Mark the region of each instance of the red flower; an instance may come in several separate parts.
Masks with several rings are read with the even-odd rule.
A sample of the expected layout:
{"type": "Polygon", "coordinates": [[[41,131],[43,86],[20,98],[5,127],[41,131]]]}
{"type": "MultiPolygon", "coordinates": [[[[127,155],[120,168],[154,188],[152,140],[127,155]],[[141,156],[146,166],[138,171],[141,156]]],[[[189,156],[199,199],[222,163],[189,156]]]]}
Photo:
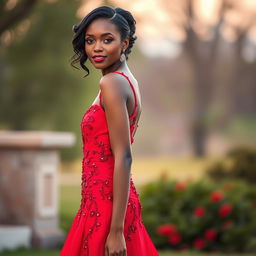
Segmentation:
{"type": "Polygon", "coordinates": [[[178,244],[181,240],[182,238],[180,234],[178,233],[174,233],[170,235],[168,239],[169,242],[174,245],[178,244]]]}
{"type": "Polygon", "coordinates": [[[170,235],[174,233],[175,231],[176,233],[176,227],[174,225],[170,224],[164,224],[159,226],[158,225],[157,232],[158,234],[163,235],[169,236],[170,235]]]}
{"type": "Polygon", "coordinates": [[[205,242],[203,238],[198,238],[196,239],[195,239],[193,244],[195,248],[199,249],[203,249],[205,246],[205,242]]]}
{"type": "Polygon", "coordinates": [[[205,238],[210,241],[211,241],[215,240],[217,235],[217,231],[214,229],[210,229],[206,230],[205,234],[205,238]]]}
{"type": "Polygon", "coordinates": [[[203,206],[199,206],[194,210],[194,214],[197,218],[198,216],[199,218],[204,216],[205,214],[205,208],[203,206]]]}
{"type": "Polygon", "coordinates": [[[221,191],[217,190],[216,190],[212,192],[210,196],[210,198],[212,202],[216,202],[216,203],[221,201],[224,197],[223,193],[221,191]]]}
{"type": "Polygon", "coordinates": [[[224,204],[220,207],[218,213],[219,211],[219,215],[222,217],[225,217],[229,215],[231,212],[233,208],[233,207],[230,203],[226,203],[224,204]]]}
{"type": "Polygon", "coordinates": [[[176,191],[182,191],[186,189],[186,184],[183,182],[177,182],[175,187],[176,191]]]}

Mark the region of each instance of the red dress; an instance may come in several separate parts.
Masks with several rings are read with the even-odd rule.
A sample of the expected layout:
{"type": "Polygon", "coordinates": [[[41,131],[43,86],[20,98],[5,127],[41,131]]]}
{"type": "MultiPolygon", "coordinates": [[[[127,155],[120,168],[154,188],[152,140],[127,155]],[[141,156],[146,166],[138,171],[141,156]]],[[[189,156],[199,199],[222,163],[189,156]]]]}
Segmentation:
{"type": "MultiPolygon", "coordinates": [[[[91,105],[84,115],[80,123],[83,143],[82,180],[81,187],[81,201],[80,208],[76,214],[65,242],[59,256],[104,256],[104,251],[106,240],[110,230],[113,201],[113,182],[114,160],[110,145],[107,122],[104,110],[101,106],[101,92],[100,95],[100,105],[96,104],[91,105]]],[[[141,212],[142,207],[140,203],[139,196],[134,185],[132,178],[130,178],[130,189],[125,219],[124,226],[124,235],[126,242],[127,256],[159,256],[159,255],[146,230],[142,218],[141,212]]],[[[133,113],[129,118],[132,122],[130,129],[131,145],[133,142],[133,132],[135,125],[136,115],[136,111],[138,104],[134,88],[129,78],[122,72],[113,72],[124,76],[129,82],[132,88],[135,99],[135,105],[133,113]]]]}

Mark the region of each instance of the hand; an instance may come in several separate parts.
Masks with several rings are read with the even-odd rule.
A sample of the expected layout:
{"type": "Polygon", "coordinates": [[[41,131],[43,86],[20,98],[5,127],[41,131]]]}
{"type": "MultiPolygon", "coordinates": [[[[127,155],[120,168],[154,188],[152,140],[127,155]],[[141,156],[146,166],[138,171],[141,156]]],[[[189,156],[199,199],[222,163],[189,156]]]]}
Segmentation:
{"type": "Polygon", "coordinates": [[[107,238],[105,246],[105,256],[127,256],[126,242],[125,241],[124,235],[122,231],[110,231],[110,232],[107,238]]]}

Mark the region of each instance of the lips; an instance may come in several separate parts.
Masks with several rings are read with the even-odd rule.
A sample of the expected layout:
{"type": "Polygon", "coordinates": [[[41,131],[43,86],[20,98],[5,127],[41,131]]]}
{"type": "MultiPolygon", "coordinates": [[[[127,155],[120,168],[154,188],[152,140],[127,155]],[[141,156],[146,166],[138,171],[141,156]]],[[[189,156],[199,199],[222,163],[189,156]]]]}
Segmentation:
{"type": "Polygon", "coordinates": [[[105,60],[106,56],[94,56],[92,57],[95,62],[101,62],[105,60]]]}

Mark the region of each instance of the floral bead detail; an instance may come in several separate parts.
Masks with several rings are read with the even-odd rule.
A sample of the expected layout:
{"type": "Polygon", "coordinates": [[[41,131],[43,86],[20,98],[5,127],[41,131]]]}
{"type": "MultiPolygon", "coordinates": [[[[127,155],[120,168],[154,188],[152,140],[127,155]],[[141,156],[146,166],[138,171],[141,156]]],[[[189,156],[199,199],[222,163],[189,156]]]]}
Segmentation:
{"type": "MultiPolygon", "coordinates": [[[[114,164],[114,157],[111,149],[108,131],[103,129],[105,123],[100,126],[97,123],[98,119],[97,119],[102,107],[98,105],[92,105],[86,112],[83,117],[80,125],[81,127],[83,146],[83,152],[84,156],[82,162],[81,194],[81,201],[77,216],[77,226],[79,225],[80,219],[86,217],[90,220],[84,231],[83,242],[83,252],[85,256],[89,255],[89,243],[90,239],[93,239],[93,234],[102,228],[102,210],[100,207],[99,200],[104,200],[112,205],[113,203],[113,177],[112,179],[114,164]],[[98,128],[102,128],[102,132],[99,132],[98,128]],[[96,130],[96,125],[98,125],[96,130]]],[[[136,233],[138,228],[142,227],[143,223],[141,215],[141,206],[138,194],[131,178],[130,179],[130,193],[134,194],[135,198],[129,196],[127,208],[127,214],[129,218],[125,219],[125,227],[124,234],[127,241],[132,241],[132,235],[136,233]]],[[[135,125],[131,125],[131,129],[132,131],[135,125]]]]}
{"type": "MultiPolygon", "coordinates": [[[[128,226],[126,230],[125,231],[125,237],[127,241],[131,241],[132,240],[131,237],[132,233],[135,233],[139,224],[140,229],[141,228],[143,224],[142,215],[142,207],[138,197],[139,197],[139,194],[137,192],[132,179],[130,179],[130,189],[132,189],[136,196],[136,200],[132,199],[131,196],[128,200],[127,209],[128,213],[132,214],[132,221],[126,226],[128,226]]],[[[125,224],[127,222],[126,218],[125,220],[125,224]]]]}
{"type": "Polygon", "coordinates": [[[94,144],[98,149],[99,147],[99,151],[95,150],[94,149],[94,154],[99,154],[101,158],[102,155],[103,156],[107,157],[108,160],[108,156],[113,156],[112,150],[110,145],[109,134],[107,133],[102,133],[94,137],[94,144]]]}

